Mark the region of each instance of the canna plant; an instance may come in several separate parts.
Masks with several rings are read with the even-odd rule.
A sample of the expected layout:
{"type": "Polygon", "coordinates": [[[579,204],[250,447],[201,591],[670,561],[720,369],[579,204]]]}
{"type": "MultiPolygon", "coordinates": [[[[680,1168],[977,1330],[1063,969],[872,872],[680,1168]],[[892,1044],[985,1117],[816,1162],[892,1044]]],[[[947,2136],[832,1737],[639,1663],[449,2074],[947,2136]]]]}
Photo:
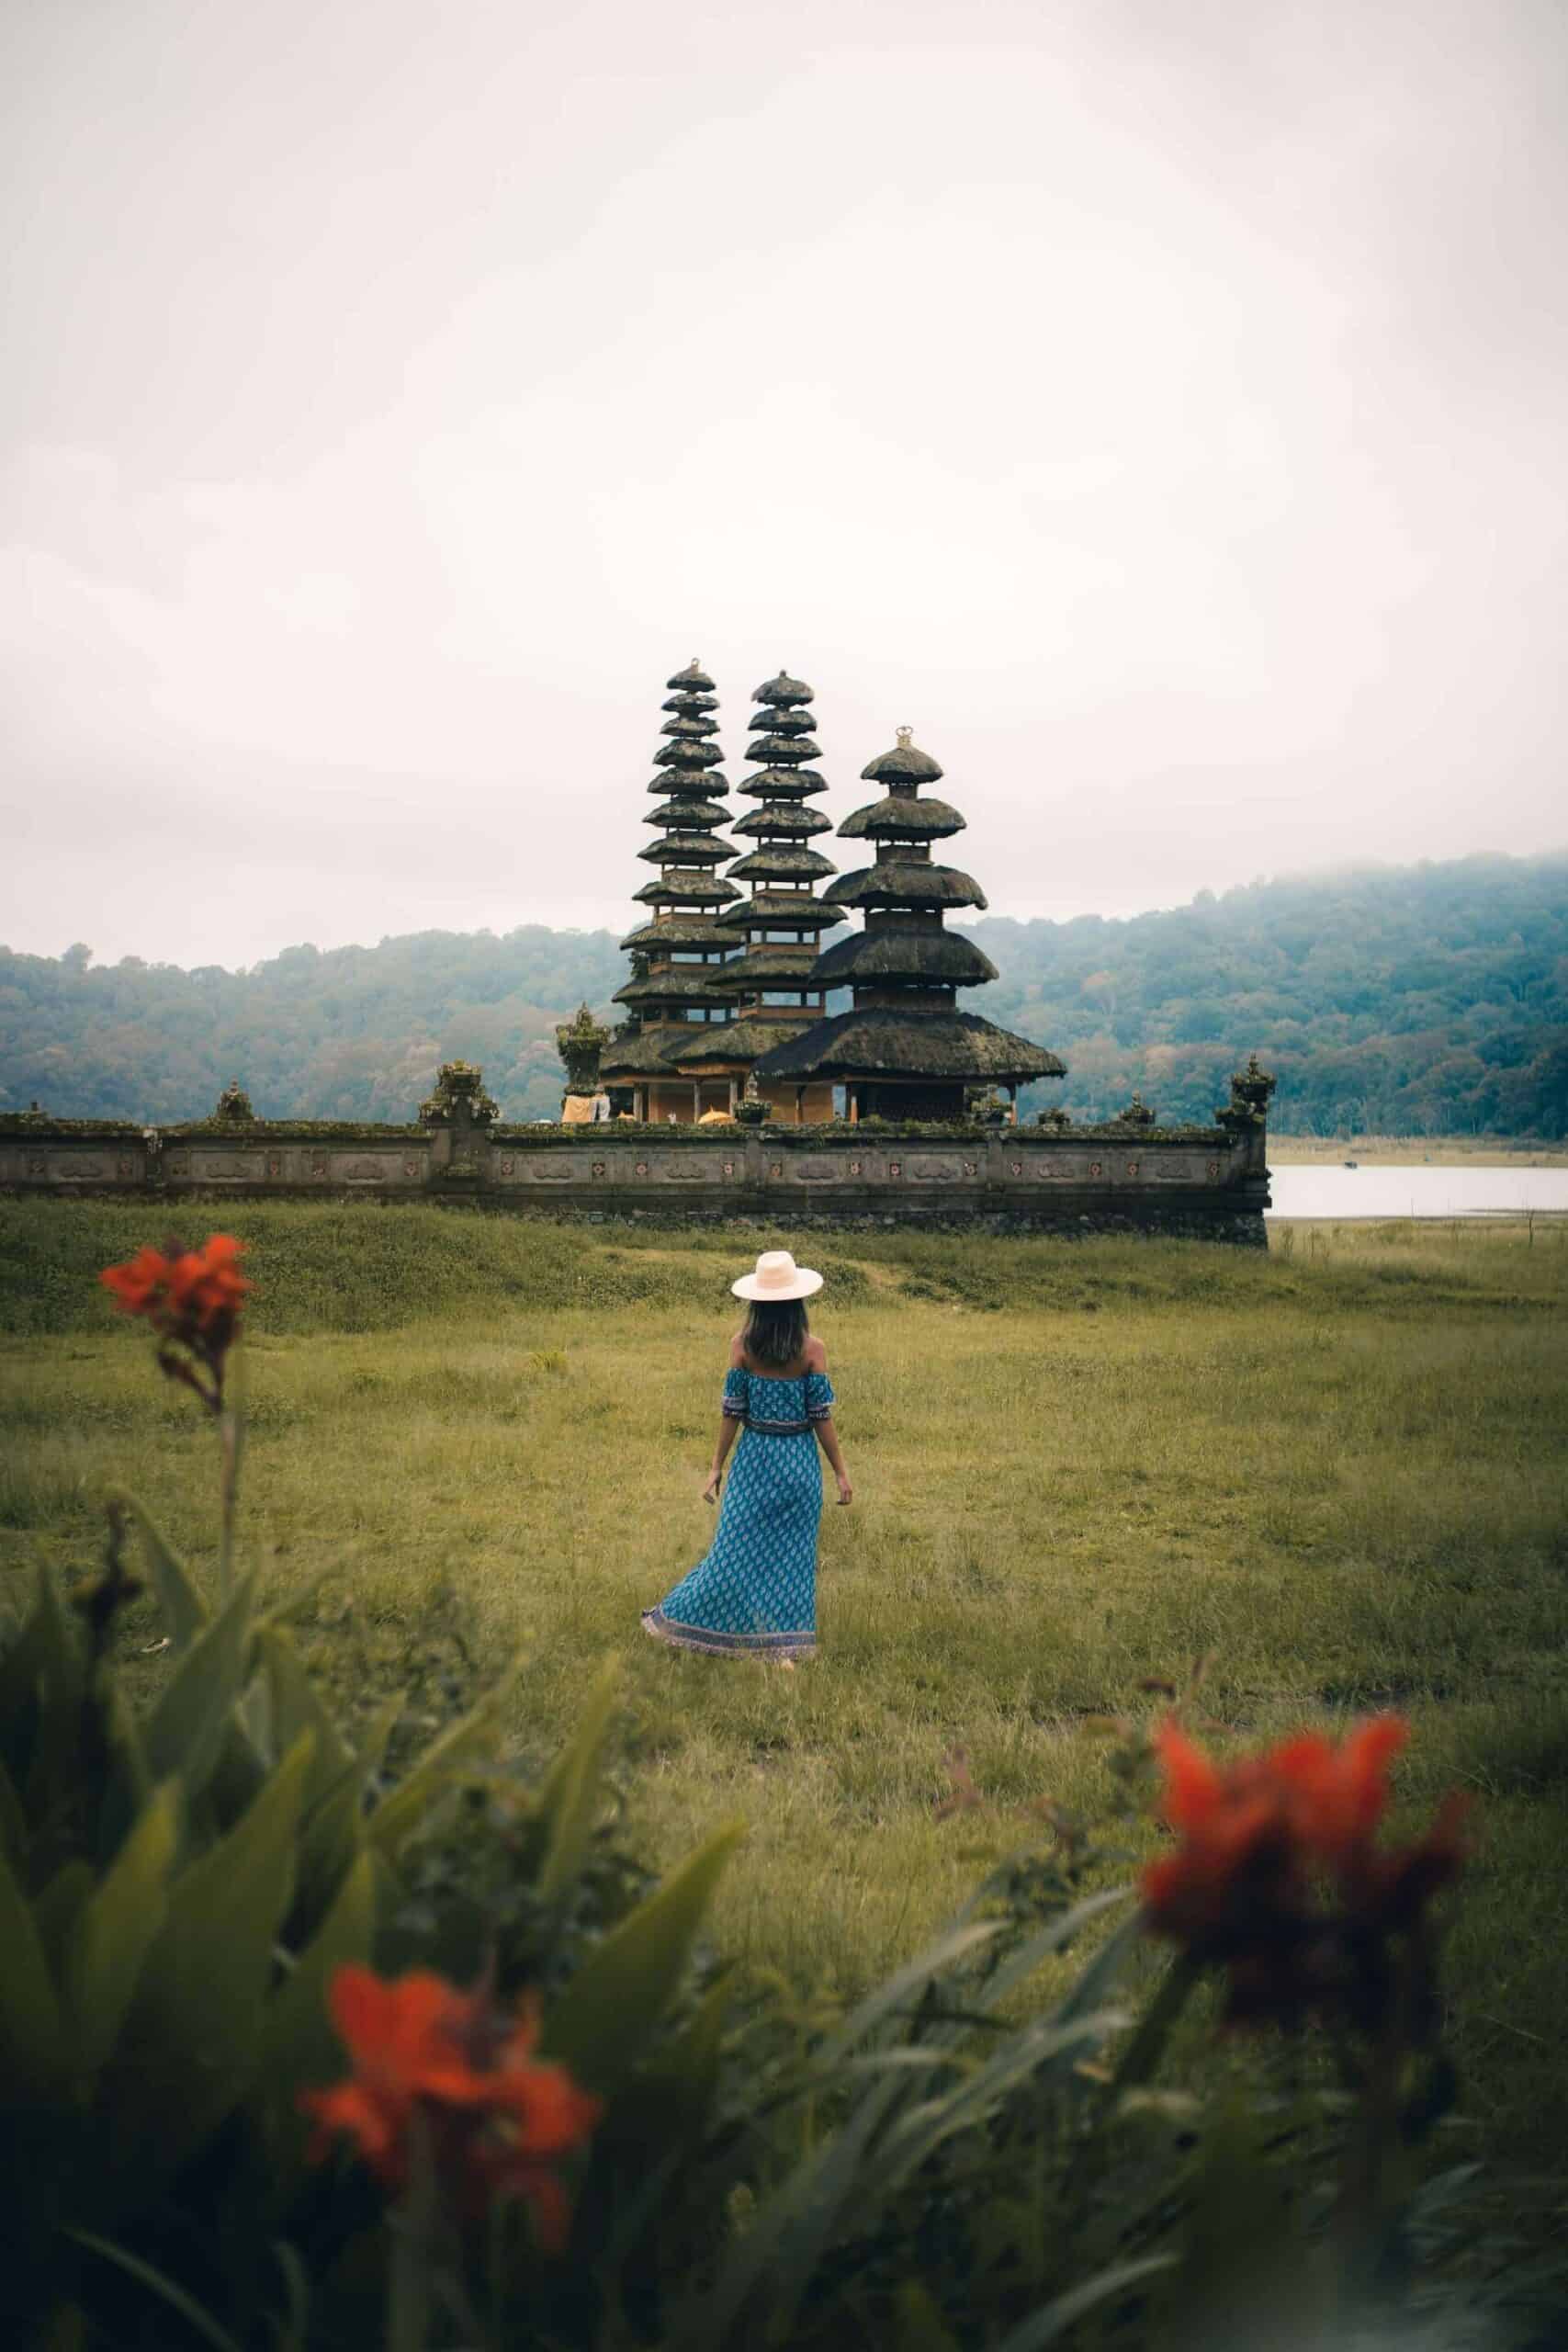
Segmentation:
{"type": "MultiPolygon", "coordinates": [[[[220,1427],[220,1589],[210,1597],[133,1498],[111,1502],[102,1570],[64,1600],[42,1570],[26,1617],[0,1623],[0,2190],[7,2222],[0,2310],[17,2343],[239,2341],[302,2310],[307,2269],[363,2267],[383,2227],[377,2199],[317,2168],[343,2056],[339,2033],[382,1954],[408,1958],[411,1912],[434,1828],[450,1828],[454,1807],[493,1777],[515,1673],[510,1670],[394,1782],[382,1765],[400,1702],[391,1699],[351,1747],[319,1699],[282,1611],[262,1606],[254,1574],[233,1574],[232,1534],[239,1443],[225,1385],[247,1288],[233,1244],[218,1235],[200,1251],[142,1252],[109,1282],[121,1304],[153,1325],[161,1370],[192,1388],[220,1427]],[[146,1589],[125,1559],[133,1531],[167,1630],[170,1674],[150,1708],[132,1712],[111,1656],[122,1611],[146,1589]]],[[[554,2086],[556,2121],[528,2161],[503,2162],[518,2107],[485,2150],[540,2222],[531,2251],[548,2256],[570,2211],[552,2163],[571,2154],[637,2069],[682,1987],[702,1915],[735,1833],[726,1831],[590,1943],[580,1933],[581,1883],[593,1854],[615,1679],[608,1668],[594,1688],[574,1738],[538,1789],[508,1781],[511,1869],[531,1887],[534,1936],[572,1925],[572,1952],[588,1956],[543,2020],[530,2011],[513,2024],[513,2084],[554,2086]],[[521,2064],[541,2035],[548,2054],[521,2064]]],[[[491,2005],[450,1995],[473,2032],[491,2005]]]]}

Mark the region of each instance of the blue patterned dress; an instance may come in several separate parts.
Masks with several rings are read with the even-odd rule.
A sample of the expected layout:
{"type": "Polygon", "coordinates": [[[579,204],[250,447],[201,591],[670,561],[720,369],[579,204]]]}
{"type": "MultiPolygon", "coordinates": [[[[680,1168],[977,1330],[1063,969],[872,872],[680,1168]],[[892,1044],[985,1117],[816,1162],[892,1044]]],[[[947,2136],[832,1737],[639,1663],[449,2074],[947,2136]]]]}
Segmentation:
{"type": "Polygon", "coordinates": [[[676,1646],[725,1655],[810,1656],[816,1648],[815,1575],[822,1482],[815,1425],[830,1416],[834,1395],[826,1374],[813,1371],[787,1377],[763,1375],[733,1366],[726,1377],[722,1413],[745,1424],[733,1450],[713,1545],[705,1555],[641,1622],[647,1633],[676,1646]]]}

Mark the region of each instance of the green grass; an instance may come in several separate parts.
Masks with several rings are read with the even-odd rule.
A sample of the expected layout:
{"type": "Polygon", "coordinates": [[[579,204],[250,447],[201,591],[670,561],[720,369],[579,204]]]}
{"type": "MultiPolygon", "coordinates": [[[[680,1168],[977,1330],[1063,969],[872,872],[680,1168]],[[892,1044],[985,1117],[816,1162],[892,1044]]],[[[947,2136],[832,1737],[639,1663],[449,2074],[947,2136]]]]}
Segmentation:
{"type": "MultiPolygon", "coordinates": [[[[830,1277],[820,1308],[857,1503],[823,1516],[819,1660],[792,1675],[655,1650],[636,1618],[701,1553],[713,1524],[699,1498],[733,1310],[725,1282],[772,1234],[564,1228],[438,1210],[225,1205],[184,1220],[241,1232],[260,1285],[247,1361],[251,1432],[241,1534],[276,1595],[327,1571],[306,1635],[347,1706],[398,1677],[402,1655],[455,1623],[483,1663],[527,1647],[517,1736],[542,1758],[566,1729],[599,1657],[624,1651],[632,1719],[634,1833],[661,1863],[736,1813],[751,1825],[717,1917],[720,1939],[755,1962],[854,1988],[889,1967],[953,1910],[1039,1795],[1092,1814],[1106,1797],[1104,1747],[1087,1718],[1139,1702],[1137,1683],[1213,1654],[1205,1701],[1216,1719],[1249,1738],[1395,1704],[1416,1726],[1399,1785],[1412,1818],[1455,1781],[1477,1793],[1482,1838],[1452,1938],[1449,1977],[1473,2144],[1517,2167],[1544,2169],[1558,2146],[1568,2076],[1555,2016],[1568,1908],[1562,1859],[1568,1825],[1568,1231],[1511,1225],[1284,1228],[1267,1255],[1190,1244],[840,1235],[801,1250],[830,1277]],[[932,1818],[958,1741],[999,1817],[932,1818]]],[[[130,1484],[199,1562],[214,1554],[210,1437],[93,1283],[97,1267],[163,1231],[121,1204],[19,1203],[0,1213],[0,1589],[19,1590],[36,1561],[69,1574],[94,1555],[106,1489],[130,1484]]],[[[144,1682],[164,1670],[138,1654],[157,1630],[144,1603],[125,1634],[133,1673],[144,1682]]]]}

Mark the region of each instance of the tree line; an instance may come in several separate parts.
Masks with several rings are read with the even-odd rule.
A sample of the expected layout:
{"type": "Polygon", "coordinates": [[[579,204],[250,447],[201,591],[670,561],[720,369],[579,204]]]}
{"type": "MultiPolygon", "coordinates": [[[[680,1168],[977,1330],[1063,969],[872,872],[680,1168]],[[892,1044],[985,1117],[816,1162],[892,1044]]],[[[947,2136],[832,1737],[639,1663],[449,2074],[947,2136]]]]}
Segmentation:
{"type": "MultiPolygon", "coordinates": [[[[1481,1134],[1555,1138],[1568,1135],[1568,854],[1524,859],[1494,856],[1263,881],[1132,919],[978,920],[963,926],[997,965],[999,981],[960,1001],[1061,1053],[1069,1075],[1028,1091],[1025,1110],[1058,1102],[1083,1121],[1110,1116],[1137,1090],[1167,1123],[1210,1117],[1233,1068],[1255,1050],[1280,1080],[1271,1122],[1280,1132],[1481,1134]]],[[[240,1078],[261,1116],[402,1121],[412,1116],[443,1059],[478,1060],[509,1119],[553,1116],[562,1088],[553,1029],[583,1001],[606,1018],[627,967],[613,933],[525,925],[506,933],[426,932],[327,952],[299,945],[245,970],[181,967],[129,957],[100,967],[85,943],[52,959],[0,950],[0,1108],[170,1122],[206,1114],[229,1079],[240,1078]]]]}

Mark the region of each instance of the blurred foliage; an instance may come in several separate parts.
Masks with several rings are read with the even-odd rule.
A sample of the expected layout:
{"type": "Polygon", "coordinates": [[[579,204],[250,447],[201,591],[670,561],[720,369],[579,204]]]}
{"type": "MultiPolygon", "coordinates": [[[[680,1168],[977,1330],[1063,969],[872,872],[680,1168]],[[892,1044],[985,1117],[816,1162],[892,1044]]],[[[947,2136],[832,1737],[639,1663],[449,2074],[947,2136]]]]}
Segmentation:
{"type": "MultiPolygon", "coordinates": [[[[1568,858],[1493,856],[1259,882],[1128,920],[979,921],[965,927],[998,966],[1000,979],[963,1001],[1063,1054],[1066,1082],[1025,1091],[1028,1110],[1060,1102],[1080,1122],[1111,1117],[1136,1089],[1167,1124],[1209,1121],[1236,1063],[1255,1049],[1280,1079],[1273,1122],[1280,1132],[1490,1133],[1559,1137],[1568,1132],[1568,858]]],[[[627,970],[612,932],[557,932],[534,924],[505,934],[428,932],[324,953],[297,946],[247,971],[184,970],[131,957],[100,970],[82,947],[55,959],[0,953],[0,1108],[161,1123],[205,1117],[220,1085],[237,1071],[264,1117],[408,1121],[445,1060],[481,1062],[506,1119],[555,1118],[561,1100],[556,1031],[582,1001],[604,1018],[627,970]]]]}

